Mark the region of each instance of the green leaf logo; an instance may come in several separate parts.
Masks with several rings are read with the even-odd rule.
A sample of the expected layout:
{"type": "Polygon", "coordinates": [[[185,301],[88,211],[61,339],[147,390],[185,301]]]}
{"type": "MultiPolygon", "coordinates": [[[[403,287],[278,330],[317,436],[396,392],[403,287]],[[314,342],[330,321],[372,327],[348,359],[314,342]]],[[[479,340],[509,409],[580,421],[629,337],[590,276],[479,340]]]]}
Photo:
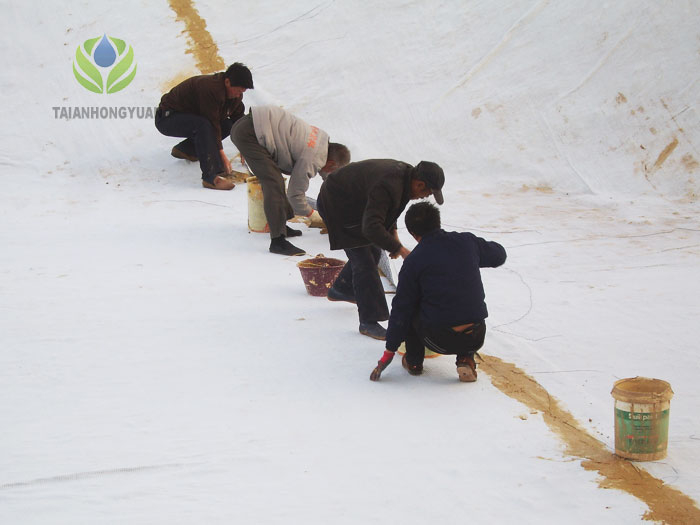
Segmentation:
{"type": "Polygon", "coordinates": [[[87,40],[76,49],[75,58],[73,65],[73,72],[76,79],[84,88],[95,93],[101,93],[110,94],[120,91],[130,84],[136,74],[133,46],[127,44],[124,40],[105,35],[87,40]]]}
{"type": "Polygon", "coordinates": [[[133,79],[136,73],[136,65],[134,62],[134,54],[132,46],[129,46],[125,55],[119,61],[110,72],[107,79],[107,93],[110,94],[124,89],[133,79]],[[129,69],[132,72],[128,73],[129,69]]]}

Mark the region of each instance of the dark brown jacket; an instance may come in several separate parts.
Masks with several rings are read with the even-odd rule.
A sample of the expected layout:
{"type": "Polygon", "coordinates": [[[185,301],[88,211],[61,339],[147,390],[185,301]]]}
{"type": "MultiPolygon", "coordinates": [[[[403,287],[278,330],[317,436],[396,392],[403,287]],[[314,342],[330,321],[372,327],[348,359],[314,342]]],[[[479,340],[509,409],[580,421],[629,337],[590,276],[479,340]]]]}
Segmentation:
{"type": "Polygon", "coordinates": [[[243,116],[245,107],[240,98],[227,99],[223,71],[215,74],[194,76],[182,82],[173,88],[161,98],[159,108],[164,111],[170,110],[182,113],[199,115],[208,119],[215,128],[219,149],[224,149],[221,140],[221,123],[225,118],[230,118],[234,121],[243,116]]]}
{"type": "Polygon", "coordinates": [[[330,246],[333,250],[359,247],[374,244],[391,253],[396,252],[402,244],[391,234],[396,227],[396,221],[410,200],[410,183],[413,167],[406,163],[389,159],[371,159],[352,163],[330,174],[322,185],[318,200],[318,205],[328,229],[330,246]]]}

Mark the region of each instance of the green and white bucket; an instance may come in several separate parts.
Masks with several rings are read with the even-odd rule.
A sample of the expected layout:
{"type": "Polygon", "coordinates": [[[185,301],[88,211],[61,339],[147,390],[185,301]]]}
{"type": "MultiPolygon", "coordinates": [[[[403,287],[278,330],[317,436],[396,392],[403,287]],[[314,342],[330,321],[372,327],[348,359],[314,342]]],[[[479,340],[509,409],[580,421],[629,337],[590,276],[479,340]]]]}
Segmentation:
{"type": "Polygon", "coordinates": [[[667,451],[670,405],[673,392],[669,383],[663,380],[641,377],[617,380],[611,393],[615,401],[615,454],[621,457],[637,461],[651,461],[665,458],[667,451]]]}

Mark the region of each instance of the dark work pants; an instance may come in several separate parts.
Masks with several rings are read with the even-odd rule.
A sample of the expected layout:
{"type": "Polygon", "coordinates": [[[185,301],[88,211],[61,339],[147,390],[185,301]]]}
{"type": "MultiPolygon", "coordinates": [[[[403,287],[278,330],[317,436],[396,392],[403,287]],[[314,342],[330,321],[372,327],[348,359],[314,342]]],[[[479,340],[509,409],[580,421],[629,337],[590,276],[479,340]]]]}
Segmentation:
{"type": "Polygon", "coordinates": [[[378,271],[378,262],[381,255],[381,249],[375,245],[368,245],[362,247],[345,249],[348,260],[333,284],[334,288],[343,294],[354,295],[358,310],[360,323],[383,321],[389,319],[389,312],[383,286],[378,271]]]}
{"type": "Polygon", "coordinates": [[[293,209],[286,196],[285,183],[281,171],[266,148],[260,145],[256,136],[252,116],[248,114],[237,120],[231,130],[231,138],[246,163],[261,184],[263,196],[263,206],[270,230],[271,239],[286,234],[286,221],[294,217],[293,209]]]}
{"type": "MultiPolygon", "coordinates": [[[[208,119],[198,115],[158,110],[155,119],[155,125],[161,134],[172,137],[184,137],[186,138],[174,147],[188,155],[193,156],[199,159],[203,180],[212,183],[216,176],[225,172],[214,127],[208,119]]],[[[233,122],[229,119],[224,119],[221,123],[222,139],[229,135],[233,122]]]]}
{"type": "Polygon", "coordinates": [[[438,328],[426,326],[415,316],[409,328],[405,340],[407,362],[411,365],[418,365],[423,363],[426,346],[434,352],[445,355],[454,355],[458,357],[478,351],[483,346],[486,330],[485,322],[476,323],[471,327],[462,332],[456,332],[449,327],[442,327],[438,328]]]}

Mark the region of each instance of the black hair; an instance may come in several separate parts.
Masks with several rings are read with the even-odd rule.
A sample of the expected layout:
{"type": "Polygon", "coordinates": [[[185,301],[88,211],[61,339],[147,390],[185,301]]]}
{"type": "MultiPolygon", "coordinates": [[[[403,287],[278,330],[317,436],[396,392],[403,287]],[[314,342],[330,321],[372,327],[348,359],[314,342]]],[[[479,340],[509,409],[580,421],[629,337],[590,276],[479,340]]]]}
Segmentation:
{"type": "Polygon", "coordinates": [[[348,148],[342,144],[329,142],[327,160],[336,162],[338,165],[338,167],[342,167],[346,165],[350,162],[351,158],[350,152],[348,148]]]}
{"type": "Polygon", "coordinates": [[[440,229],[441,225],[439,209],[429,202],[419,202],[411,206],[407,211],[405,215],[405,223],[408,230],[412,235],[421,237],[436,230],[440,229]]]}
{"type": "Polygon", "coordinates": [[[240,62],[236,62],[228,67],[225,73],[225,78],[227,78],[232,86],[242,87],[248,89],[254,89],[252,75],[247,66],[240,62]]]}

